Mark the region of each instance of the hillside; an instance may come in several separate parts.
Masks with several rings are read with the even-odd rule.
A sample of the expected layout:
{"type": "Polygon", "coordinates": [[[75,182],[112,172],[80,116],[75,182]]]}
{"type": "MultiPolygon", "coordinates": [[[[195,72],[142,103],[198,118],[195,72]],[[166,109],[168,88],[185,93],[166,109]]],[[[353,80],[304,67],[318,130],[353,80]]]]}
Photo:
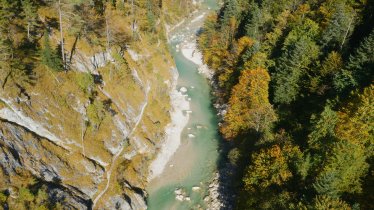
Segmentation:
{"type": "Polygon", "coordinates": [[[166,31],[170,25],[177,23],[193,9],[193,5],[188,1],[182,0],[173,1],[167,0],[160,1],[146,0],[139,1],[65,0],[54,1],[46,0],[0,0],[0,175],[0,208],[9,209],[112,209],[116,208],[129,209],[145,209],[146,186],[150,162],[156,155],[165,135],[164,130],[170,119],[169,114],[171,110],[169,93],[174,89],[175,67],[167,46],[166,31]]]}

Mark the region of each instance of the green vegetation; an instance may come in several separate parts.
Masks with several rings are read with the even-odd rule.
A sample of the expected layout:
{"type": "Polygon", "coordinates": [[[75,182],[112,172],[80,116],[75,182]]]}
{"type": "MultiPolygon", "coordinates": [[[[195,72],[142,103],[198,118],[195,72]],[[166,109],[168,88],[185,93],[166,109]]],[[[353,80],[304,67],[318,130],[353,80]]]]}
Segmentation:
{"type": "Polygon", "coordinates": [[[49,33],[48,30],[46,30],[44,36],[43,48],[41,50],[40,54],[42,63],[50,68],[54,70],[59,71],[63,70],[63,64],[61,59],[59,56],[58,48],[56,51],[51,48],[49,37],[49,33]]]}
{"type": "Polygon", "coordinates": [[[215,71],[215,79],[219,87],[218,97],[229,105],[221,127],[222,135],[232,141],[235,146],[229,154],[230,162],[238,166],[236,175],[238,195],[236,205],[236,209],[373,209],[372,203],[373,185],[372,172],[373,165],[374,91],[373,79],[374,65],[374,54],[373,1],[337,0],[309,0],[305,1],[283,0],[279,1],[265,0],[226,0],[218,14],[212,14],[207,18],[198,42],[206,63],[215,71]]]}

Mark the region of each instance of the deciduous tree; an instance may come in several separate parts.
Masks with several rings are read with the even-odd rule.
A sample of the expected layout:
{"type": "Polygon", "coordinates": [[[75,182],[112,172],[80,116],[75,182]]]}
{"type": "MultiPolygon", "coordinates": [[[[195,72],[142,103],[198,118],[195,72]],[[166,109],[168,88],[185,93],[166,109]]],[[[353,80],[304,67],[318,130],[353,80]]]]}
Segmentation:
{"type": "Polygon", "coordinates": [[[270,77],[266,70],[262,69],[256,69],[252,70],[247,70],[243,71],[240,77],[239,82],[233,89],[231,98],[230,98],[228,111],[224,118],[225,124],[222,129],[222,133],[228,138],[235,138],[239,133],[252,129],[258,132],[261,132],[269,128],[276,119],[275,113],[268,99],[268,86],[270,79],[270,77]]]}

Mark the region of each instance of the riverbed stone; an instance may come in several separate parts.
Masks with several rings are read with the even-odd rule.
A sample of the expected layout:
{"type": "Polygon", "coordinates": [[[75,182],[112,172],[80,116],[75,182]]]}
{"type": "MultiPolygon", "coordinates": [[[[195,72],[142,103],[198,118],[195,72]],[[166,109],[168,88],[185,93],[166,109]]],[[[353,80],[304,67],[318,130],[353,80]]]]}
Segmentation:
{"type": "Polygon", "coordinates": [[[187,92],[187,88],[185,87],[181,87],[180,90],[181,93],[186,93],[187,92]]]}
{"type": "Polygon", "coordinates": [[[195,135],[191,134],[188,134],[188,137],[191,138],[195,138],[195,135]]]}
{"type": "Polygon", "coordinates": [[[199,191],[201,188],[197,186],[193,186],[192,189],[194,191],[199,191]]]}

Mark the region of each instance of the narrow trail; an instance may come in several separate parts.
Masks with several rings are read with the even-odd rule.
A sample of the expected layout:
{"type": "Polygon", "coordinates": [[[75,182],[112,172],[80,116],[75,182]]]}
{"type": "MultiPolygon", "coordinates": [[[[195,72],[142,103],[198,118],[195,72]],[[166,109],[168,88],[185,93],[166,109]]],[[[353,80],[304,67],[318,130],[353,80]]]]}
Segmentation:
{"type": "MultiPolygon", "coordinates": [[[[93,203],[93,209],[95,209],[95,207],[98,202],[101,198],[107,191],[110,185],[111,179],[111,175],[115,165],[116,161],[118,158],[122,153],[124,149],[124,147],[122,147],[116,154],[112,159],[110,168],[109,169],[106,174],[106,176],[107,182],[105,187],[98,195],[94,200],[93,203]]],[[[124,140],[125,140],[131,137],[136,130],[143,117],[144,112],[146,107],[148,104],[148,94],[151,88],[149,84],[148,85],[145,92],[145,101],[143,105],[142,106],[140,113],[136,118],[137,119],[135,124],[131,131],[128,135],[124,140]]]]}

